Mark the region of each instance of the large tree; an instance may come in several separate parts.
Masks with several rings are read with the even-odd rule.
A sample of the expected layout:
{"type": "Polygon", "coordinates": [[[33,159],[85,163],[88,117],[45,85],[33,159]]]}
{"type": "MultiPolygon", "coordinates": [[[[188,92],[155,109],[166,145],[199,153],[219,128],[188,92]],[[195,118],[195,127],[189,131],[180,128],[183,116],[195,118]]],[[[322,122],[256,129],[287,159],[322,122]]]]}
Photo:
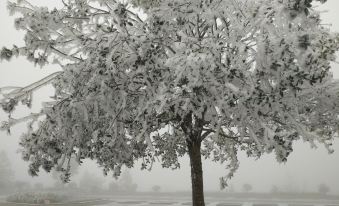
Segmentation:
{"type": "Polygon", "coordinates": [[[230,0],[136,0],[132,1],[100,0],[62,0],[63,7],[51,9],[34,6],[26,0],[19,0],[8,5],[11,12],[19,12],[21,16],[15,20],[15,27],[26,32],[24,47],[2,48],[1,57],[7,60],[16,55],[23,55],[36,64],[42,66],[52,63],[58,64],[64,69],[26,87],[7,91],[1,104],[3,109],[11,113],[19,101],[31,105],[31,93],[43,85],[51,82],[55,89],[54,100],[44,105],[40,113],[17,119],[10,117],[8,122],[2,124],[2,128],[9,130],[12,125],[23,120],[28,120],[31,128],[23,137],[20,143],[23,148],[23,158],[31,163],[28,171],[35,176],[41,167],[48,171],[55,167],[63,171],[65,180],[69,179],[70,159],[75,155],[79,162],[85,158],[96,159],[106,173],[112,170],[117,177],[123,165],[131,168],[136,160],[143,159],[142,168],[150,168],[158,156],[165,168],[179,168],[178,157],[188,154],[190,158],[193,206],[204,206],[202,156],[227,165],[230,172],[221,179],[221,187],[226,186],[226,180],[231,177],[239,165],[236,152],[243,149],[250,156],[259,157],[263,154],[274,152],[279,162],[286,161],[287,156],[292,152],[292,141],[302,139],[314,146],[318,143],[324,144],[331,152],[330,145],[337,133],[339,124],[339,83],[333,80],[329,64],[335,60],[335,53],[339,47],[339,37],[321,25],[319,14],[313,7],[312,3],[323,3],[325,0],[258,0],[254,1],[230,0]]]}

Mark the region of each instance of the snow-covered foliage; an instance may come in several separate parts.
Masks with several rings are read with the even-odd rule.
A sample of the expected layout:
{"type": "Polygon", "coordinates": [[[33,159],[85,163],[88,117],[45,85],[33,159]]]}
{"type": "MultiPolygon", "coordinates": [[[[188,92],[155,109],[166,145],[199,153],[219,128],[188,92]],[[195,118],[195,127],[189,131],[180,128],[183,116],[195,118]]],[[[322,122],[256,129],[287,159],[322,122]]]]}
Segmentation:
{"type": "MultiPolygon", "coordinates": [[[[128,3],[111,0],[63,0],[64,6],[58,9],[35,7],[26,0],[19,0],[15,3],[9,3],[8,7],[12,13],[18,12],[22,15],[14,21],[16,28],[26,31],[25,47],[3,48],[0,57],[7,60],[16,55],[23,55],[35,64],[43,66],[49,63],[61,64],[63,70],[27,87],[11,90],[5,94],[1,104],[5,111],[11,113],[19,101],[30,103],[31,93],[42,85],[51,82],[55,88],[54,101],[44,105],[41,112],[32,116],[38,125],[37,129],[31,128],[21,139],[24,159],[31,162],[29,171],[35,176],[41,167],[48,171],[55,167],[64,172],[64,180],[69,178],[70,160],[74,155],[80,163],[85,158],[96,159],[105,172],[113,171],[118,176],[123,165],[131,167],[137,159],[143,159],[142,168],[150,168],[158,156],[164,167],[179,168],[178,157],[187,154],[187,142],[202,142],[202,155],[220,163],[227,163],[230,173],[220,180],[223,187],[238,167],[237,152],[242,149],[250,156],[259,157],[264,153],[275,152],[278,161],[284,161],[292,151],[292,141],[302,139],[314,145],[318,142],[323,144],[331,151],[330,146],[339,129],[339,83],[333,80],[330,70],[330,62],[335,60],[335,53],[339,48],[339,37],[321,25],[319,14],[312,6],[312,0],[260,0],[252,1],[230,0],[135,0],[128,3]],[[142,8],[143,16],[139,16],[134,7],[142,8]],[[39,122],[39,114],[46,117],[39,122]]],[[[12,118],[2,126],[5,130],[18,121],[12,118]]]]}

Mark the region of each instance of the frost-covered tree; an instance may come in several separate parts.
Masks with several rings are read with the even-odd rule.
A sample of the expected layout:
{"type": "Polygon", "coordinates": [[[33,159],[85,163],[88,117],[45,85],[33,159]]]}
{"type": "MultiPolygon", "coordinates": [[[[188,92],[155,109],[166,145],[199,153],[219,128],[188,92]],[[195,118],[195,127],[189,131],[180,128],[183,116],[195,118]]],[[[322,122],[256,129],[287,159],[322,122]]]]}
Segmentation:
{"type": "Polygon", "coordinates": [[[136,192],[137,188],[137,184],[134,183],[133,180],[132,176],[128,170],[124,170],[126,171],[122,172],[121,177],[118,182],[120,192],[136,192]]]}
{"type": "Polygon", "coordinates": [[[280,193],[281,192],[279,187],[276,185],[272,185],[270,192],[274,194],[280,193]]]}
{"type": "Polygon", "coordinates": [[[161,187],[159,185],[155,185],[153,186],[152,187],[152,191],[157,193],[161,191],[161,187]]]}
{"type": "Polygon", "coordinates": [[[321,25],[319,14],[311,4],[325,2],[325,0],[258,0],[254,1],[230,0],[137,0],[130,1],[106,0],[62,0],[63,7],[51,9],[32,5],[26,0],[18,0],[7,5],[11,12],[21,14],[15,21],[16,28],[25,31],[25,45],[2,49],[1,58],[9,60],[13,56],[22,55],[41,67],[55,62],[64,69],[23,88],[3,88],[2,108],[10,114],[19,102],[31,106],[31,93],[43,85],[51,82],[55,89],[54,99],[44,105],[40,113],[17,119],[10,116],[8,121],[2,124],[2,129],[9,130],[16,122],[29,121],[29,131],[25,133],[20,143],[23,148],[23,158],[31,163],[28,171],[35,176],[41,167],[49,172],[54,167],[63,172],[65,181],[69,180],[70,160],[74,155],[80,164],[84,158],[96,159],[106,173],[111,171],[118,177],[123,165],[130,167],[139,159],[143,160],[142,169],[150,168],[155,160],[159,159],[163,167],[179,168],[178,158],[186,154],[190,157],[193,201],[194,206],[204,206],[201,156],[227,165],[228,175],[220,179],[222,188],[239,166],[237,152],[242,149],[250,156],[259,158],[262,154],[274,152],[279,162],[284,162],[292,151],[292,142],[301,139],[314,146],[318,143],[325,145],[330,152],[332,139],[337,136],[339,108],[338,82],[333,80],[329,64],[335,60],[335,53],[339,47],[339,37],[321,25]]]}
{"type": "Polygon", "coordinates": [[[118,183],[115,181],[113,181],[109,183],[108,187],[108,191],[111,192],[115,192],[113,193],[119,192],[119,188],[120,190],[118,183]]]}
{"type": "Polygon", "coordinates": [[[103,179],[94,175],[94,174],[87,171],[85,171],[81,178],[79,182],[79,189],[83,190],[84,191],[93,193],[97,194],[103,191],[103,187],[104,181],[103,179]]]}
{"type": "Polygon", "coordinates": [[[323,183],[321,184],[319,184],[318,187],[318,192],[323,195],[327,195],[330,191],[330,187],[327,185],[323,183]]]}
{"type": "Polygon", "coordinates": [[[244,192],[249,193],[247,192],[251,192],[253,188],[251,184],[245,183],[247,184],[244,184],[242,188],[244,192]]]}

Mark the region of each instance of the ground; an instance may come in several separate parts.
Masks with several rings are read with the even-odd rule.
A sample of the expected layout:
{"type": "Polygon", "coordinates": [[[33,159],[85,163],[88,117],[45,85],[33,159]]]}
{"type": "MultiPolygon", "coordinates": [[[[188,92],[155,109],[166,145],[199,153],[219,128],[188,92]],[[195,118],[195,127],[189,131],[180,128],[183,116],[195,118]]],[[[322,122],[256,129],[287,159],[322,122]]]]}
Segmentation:
{"type": "MultiPolygon", "coordinates": [[[[66,203],[60,204],[50,204],[50,206],[118,206],[188,206],[192,204],[189,197],[182,196],[178,197],[158,195],[153,196],[142,195],[144,196],[136,195],[130,196],[124,195],[122,196],[89,196],[80,198],[77,200],[70,201],[66,203]]],[[[246,198],[230,197],[215,197],[211,198],[207,197],[206,200],[206,206],[339,206],[339,200],[315,199],[300,199],[296,198],[290,199],[268,198],[256,198],[250,197],[246,198]]],[[[35,204],[26,204],[6,203],[4,196],[2,199],[0,196],[0,206],[22,206],[37,205],[35,204]]]]}

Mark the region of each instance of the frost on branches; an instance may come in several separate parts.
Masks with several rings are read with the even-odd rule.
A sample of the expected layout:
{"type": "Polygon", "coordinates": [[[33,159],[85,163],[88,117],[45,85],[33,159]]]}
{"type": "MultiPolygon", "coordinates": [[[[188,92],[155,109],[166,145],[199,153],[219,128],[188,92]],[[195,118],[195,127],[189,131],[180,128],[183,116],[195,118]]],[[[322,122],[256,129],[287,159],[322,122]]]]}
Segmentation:
{"type": "Polygon", "coordinates": [[[119,176],[122,166],[132,167],[136,160],[143,159],[142,168],[150,168],[156,159],[160,160],[163,167],[179,168],[178,158],[188,153],[190,145],[201,144],[201,155],[221,163],[226,163],[230,173],[221,179],[221,185],[225,187],[227,179],[231,177],[238,167],[237,152],[241,150],[246,151],[248,156],[259,157],[265,153],[275,152],[278,161],[284,161],[292,151],[292,142],[301,138],[314,146],[321,142],[331,151],[331,143],[338,133],[339,123],[339,83],[331,78],[330,63],[335,60],[335,53],[339,48],[339,36],[321,25],[319,13],[312,8],[312,0],[262,0],[252,1],[230,0],[135,0],[125,4],[114,0],[64,0],[62,8],[49,9],[35,6],[24,0],[19,0],[8,4],[9,11],[21,14],[15,21],[16,28],[26,32],[24,47],[2,48],[1,59],[10,60],[12,56],[22,55],[41,67],[55,62],[64,69],[24,88],[3,88],[2,108],[10,114],[20,101],[29,106],[32,92],[50,82],[55,88],[54,100],[45,104],[40,113],[17,119],[10,116],[8,122],[2,123],[2,129],[8,129],[17,122],[28,121],[30,128],[22,137],[20,144],[23,148],[23,158],[31,163],[29,170],[32,175],[36,175],[41,167],[49,172],[53,167],[63,172],[65,182],[70,178],[70,159],[75,156],[80,164],[84,158],[95,159],[105,172],[113,171],[115,176],[119,176]]]}

